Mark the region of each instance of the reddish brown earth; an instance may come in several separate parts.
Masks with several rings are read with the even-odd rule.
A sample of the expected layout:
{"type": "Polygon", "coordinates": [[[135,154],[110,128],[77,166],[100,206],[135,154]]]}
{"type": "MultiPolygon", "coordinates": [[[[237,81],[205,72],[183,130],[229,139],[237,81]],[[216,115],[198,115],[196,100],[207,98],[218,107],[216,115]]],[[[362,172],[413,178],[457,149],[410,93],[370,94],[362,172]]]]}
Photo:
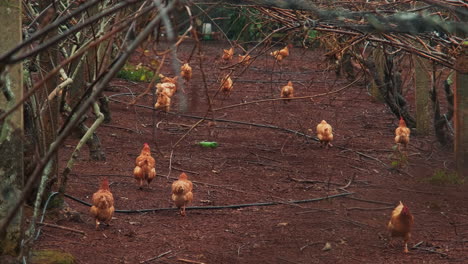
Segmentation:
{"type": "MultiPolygon", "coordinates": [[[[109,178],[117,209],[133,210],[172,207],[170,187],[173,180],[184,170],[194,182],[194,206],[220,206],[275,201],[278,205],[245,207],[239,209],[187,210],[187,217],[181,217],[176,210],[126,214],[116,212],[110,226],[96,232],[88,207],[67,198],[70,207],[79,212],[82,221],[68,220],[50,213],[47,222],[85,231],[86,235],[45,227],[36,244],[36,249],[56,249],[72,253],[79,263],[139,263],[165,253],[170,253],[147,263],[183,263],[179,258],[201,263],[468,263],[468,194],[466,185],[434,185],[424,181],[438,170],[453,171],[452,151],[441,148],[433,135],[423,136],[413,133],[409,147],[409,164],[399,171],[390,170],[394,133],[397,121],[385,105],[368,96],[363,80],[337,93],[285,103],[279,101],[258,103],[216,111],[214,118],[275,126],[301,132],[315,137],[315,127],[323,118],[333,126],[335,138],[331,150],[322,149],[316,141],[282,130],[218,121],[214,128],[203,122],[190,131],[199,120],[177,115],[181,94],[177,94],[171,114],[156,113],[158,125],[154,139],[152,133],[152,110],[111,101],[112,122],[99,128],[97,132],[107,155],[106,162],[89,161],[86,148],[81,154],[69,179],[68,194],[88,202],[104,177],[109,178]],[[421,246],[434,252],[411,248],[410,254],[403,254],[403,241],[397,240],[394,247],[388,247],[386,226],[392,209],[402,200],[414,214],[415,224],[410,247],[421,241],[421,246]],[[132,175],[135,159],[146,141],[151,146],[156,160],[158,177],[151,183],[151,189],[138,190],[132,175]],[[352,195],[314,202],[294,204],[287,201],[318,198],[347,192],[352,195]],[[209,149],[200,147],[195,143],[202,140],[217,141],[220,147],[209,149]],[[328,241],[332,250],[322,250],[328,241]],[[347,189],[340,189],[352,180],[347,189]],[[171,148],[186,134],[179,144],[171,148]]],[[[327,71],[322,52],[295,48],[283,63],[281,76],[277,64],[272,75],[273,58],[261,55],[241,76],[234,74],[234,90],[228,98],[218,95],[213,102],[214,108],[279,96],[280,87],[292,79],[297,96],[314,95],[340,89],[349,83],[343,79],[335,80],[335,73],[327,71]]],[[[193,79],[185,91],[188,101],[187,115],[204,116],[208,107],[197,55],[190,61],[194,71],[193,79]]],[[[220,75],[220,65],[216,62],[225,44],[203,43],[204,67],[210,96],[216,92],[220,75]]],[[[116,79],[112,84],[121,91],[108,94],[141,93],[147,84],[128,82],[116,79]]],[[[70,138],[60,151],[62,169],[78,140],[70,138]]],[[[179,59],[187,59],[193,46],[185,43],[179,50],[179,59]]],[[[152,96],[145,96],[136,103],[152,107],[152,96]]],[[[129,102],[133,97],[119,94],[111,99],[129,102]]],[[[172,77],[172,68],[168,65],[161,72],[172,77]]]]}

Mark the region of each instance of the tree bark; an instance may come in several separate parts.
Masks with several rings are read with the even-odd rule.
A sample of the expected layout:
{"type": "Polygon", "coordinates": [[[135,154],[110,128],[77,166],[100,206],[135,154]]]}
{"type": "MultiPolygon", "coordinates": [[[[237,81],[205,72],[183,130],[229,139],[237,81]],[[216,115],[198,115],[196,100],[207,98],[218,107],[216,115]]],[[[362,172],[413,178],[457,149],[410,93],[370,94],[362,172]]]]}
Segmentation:
{"type": "MultiPolygon", "coordinates": [[[[23,184],[23,107],[19,108],[5,119],[0,125],[0,219],[3,219],[10,210],[10,206],[16,202],[19,198],[23,184]]],[[[21,42],[22,38],[21,24],[22,10],[22,1],[18,0],[5,0],[0,2],[0,19],[1,23],[0,32],[0,36],[9,36],[3,38],[0,42],[0,54],[4,53],[21,42]]],[[[7,68],[0,69],[1,74],[6,70],[6,75],[0,79],[0,85],[2,92],[0,95],[0,114],[17,103],[23,97],[23,91],[22,64],[18,64],[7,68]]],[[[0,234],[0,262],[3,262],[3,255],[11,255],[15,256],[19,255],[21,249],[20,244],[23,232],[21,228],[22,216],[22,210],[21,208],[5,231],[0,234]]]]}

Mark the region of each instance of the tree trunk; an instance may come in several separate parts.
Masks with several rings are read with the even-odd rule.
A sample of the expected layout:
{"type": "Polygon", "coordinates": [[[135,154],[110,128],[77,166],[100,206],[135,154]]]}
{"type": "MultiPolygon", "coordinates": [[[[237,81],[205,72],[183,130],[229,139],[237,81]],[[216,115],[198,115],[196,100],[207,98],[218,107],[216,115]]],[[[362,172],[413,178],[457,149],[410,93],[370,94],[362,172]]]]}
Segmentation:
{"type": "Polygon", "coordinates": [[[423,135],[428,135],[431,129],[431,123],[430,125],[431,115],[431,111],[429,99],[430,99],[431,85],[432,76],[431,75],[432,69],[430,61],[413,55],[413,60],[415,67],[415,87],[416,93],[415,97],[416,103],[416,129],[418,134],[423,135]]]}
{"type": "Polygon", "coordinates": [[[457,66],[464,72],[456,72],[455,88],[454,107],[455,111],[454,118],[455,142],[455,154],[457,170],[457,174],[460,176],[468,176],[468,45],[464,45],[463,50],[460,56],[457,60],[457,66]]]}
{"type": "MultiPolygon", "coordinates": [[[[3,219],[10,210],[10,206],[16,202],[20,195],[23,184],[23,118],[23,108],[21,107],[5,119],[0,125],[0,219],[3,219]]],[[[21,24],[22,10],[22,1],[18,0],[4,0],[0,2],[0,20],[2,25],[0,28],[0,36],[4,36],[0,42],[0,54],[9,50],[21,42],[22,38],[21,24]]],[[[0,94],[0,114],[17,103],[23,97],[22,68],[22,64],[18,64],[4,69],[0,69],[0,71],[6,70],[6,75],[4,79],[0,79],[0,86],[3,93],[0,94]]],[[[22,238],[22,231],[21,227],[22,217],[22,208],[16,214],[13,220],[7,228],[6,233],[0,234],[0,262],[3,263],[5,255],[17,256],[20,252],[20,242],[22,238]]]]}

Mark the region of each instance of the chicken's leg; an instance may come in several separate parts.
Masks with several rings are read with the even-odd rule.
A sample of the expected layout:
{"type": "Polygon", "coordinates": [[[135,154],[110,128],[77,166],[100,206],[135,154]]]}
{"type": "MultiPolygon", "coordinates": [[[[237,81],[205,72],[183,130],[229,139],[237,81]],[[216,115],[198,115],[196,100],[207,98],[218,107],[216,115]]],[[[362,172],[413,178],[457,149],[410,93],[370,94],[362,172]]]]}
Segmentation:
{"type": "Polygon", "coordinates": [[[95,222],[96,226],[95,227],[96,230],[99,230],[100,221],[99,223],[98,219],[96,219],[95,222]]]}
{"type": "Polygon", "coordinates": [[[185,206],[182,206],[181,211],[180,212],[182,216],[186,216],[185,210],[185,206]]]}

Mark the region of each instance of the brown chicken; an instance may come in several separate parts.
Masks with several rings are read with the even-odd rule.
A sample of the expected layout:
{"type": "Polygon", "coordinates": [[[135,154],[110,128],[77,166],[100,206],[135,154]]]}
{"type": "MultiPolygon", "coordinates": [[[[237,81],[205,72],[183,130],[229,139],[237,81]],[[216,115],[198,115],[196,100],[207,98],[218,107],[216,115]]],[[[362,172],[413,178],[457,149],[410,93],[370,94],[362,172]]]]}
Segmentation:
{"type": "MultiPolygon", "coordinates": [[[[282,87],[281,92],[281,98],[290,98],[294,97],[294,90],[293,85],[291,81],[290,82],[289,80],[287,85],[282,87]]],[[[285,104],[287,102],[285,101],[290,101],[288,100],[284,100],[285,104]]]]}
{"type": "Polygon", "coordinates": [[[182,216],[186,216],[185,210],[186,206],[193,201],[193,195],[192,191],[193,187],[192,181],[188,180],[188,176],[184,173],[181,173],[178,180],[172,183],[172,199],[177,207],[178,207],[182,216]]]}
{"type": "Polygon", "coordinates": [[[191,80],[192,76],[192,67],[187,63],[186,63],[181,66],[181,70],[180,74],[183,79],[187,82],[189,82],[191,80]]]}
{"type": "Polygon", "coordinates": [[[143,182],[146,181],[148,188],[151,181],[155,178],[156,174],[155,165],[155,159],[151,155],[150,148],[148,144],[144,143],[141,153],[136,159],[136,166],[134,169],[134,176],[139,186],[139,189],[142,189],[143,182]]]}
{"type": "Polygon", "coordinates": [[[289,44],[282,49],[271,52],[270,55],[274,57],[278,62],[280,62],[285,58],[289,56],[289,48],[293,46],[290,44],[289,44]]]}
{"type": "Polygon", "coordinates": [[[251,56],[249,55],[240,55],[239,53],[238,57],[239,55],[239,63],[240,63],[244,65],[248,65],[251,61],[251,56]]]}
{"type": "Polygon", "coordinates": [[[172,83],[176,85],[177,85],[177,82],[178,76],[176,76],[172,78],[162,75],[164,74],[159,74],[160,80],[161,78],[161,83],[172,83]]]}
{"type": "Polygon", "coordinates": [[[225,93],[225,94],[229,94],[232,91],[233,87],[233,82],[231,78],[227,75],[221,80],[221,91],[225,93]]]}
{"type": "MultiPolygon", "coordinates": [[[[170,110],[171,102],[171,98],[168,93],[164,90],[158,93],[157,101],[155,104],[155,109],[161,109],[162,111],[169,112],[170,110]]],[[[171,91],[170,89],[169,91],[171,91]]]]}
{"type": "Polygon", "coordinates": [[[92,205],[90,209],[90,213],[95,219],[96,230],[100,229],[99,228],[100,222],[104,222],[105,224],[109,225],[109,223],[112,218],[114,211],[114,199],[112,194],[109,188],[109,183],[107,178],[102,180],[101,185],[98,191],[93,194],[92,199],[92,205]]]}
{"type": "Polygon", "coordinates": [[[175,84],[167,82],[163,83],[159,83],[156,85],[157,89],[157,94],[159,94],[163,92],[170,97],[172,97],[176,91],[177,89],[175,84]]]}
{"type": "Polygon", "coordinates": [[[333,139],[332,128],[325,120],[322,120],[317,126],[317,136],[321,144],[325,145],[326,149],[327,148],[333,145],[330,143],[333,139]]]}
{"type": "Polygon", "coordinates": [[[387,227],[390,233],[391,238],[396,237],[403,237],[405,245],[404,248],[404,252],[408,254],[408,248],[407,244],[411,236],[411,232],[414,221],[414,217],[410,212],[408,207],[406,206],[400,201],[399,205],[392,212],[390,221],[388,223],[387,227]]]}
{"type": "Polygon", "coordinates": [[[234,49],[232,46],[229,50],[223,49],[223,53],[222,57],[223,61],[227,62],[228,61],[232,60],[234,53],[234,49]]]}
{"type": "Polygon", "coordinates": [[[403,144],[405,151],[407,147],[407,145],[409,142],[411,130],[407,127],[405,122],[403,118],[401,117],[400,116],[399,126],[396,128],[395,133],[395,142],[398,146],[398,150],[400,151],[401,144],[402,146],[403,144]]]}

